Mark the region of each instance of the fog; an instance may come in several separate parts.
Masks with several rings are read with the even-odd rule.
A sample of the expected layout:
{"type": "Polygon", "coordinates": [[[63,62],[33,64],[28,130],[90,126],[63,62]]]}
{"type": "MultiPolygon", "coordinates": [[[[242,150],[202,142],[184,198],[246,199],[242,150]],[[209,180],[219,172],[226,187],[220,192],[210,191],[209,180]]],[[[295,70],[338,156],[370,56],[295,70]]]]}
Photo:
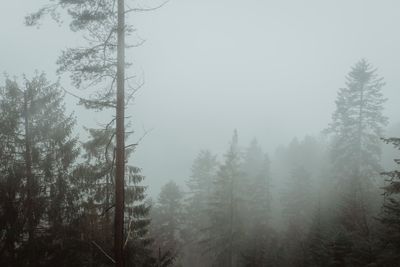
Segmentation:
{"type": "MultiPolygon", "coordinates": [[[[332,144],[328,136],[323,133],[332,121],[339,89],[346,86],[346,76],[359,60],[366,59],[386,83],[382,88],[382,95],[388,100],[384,104],[383,115],[389,118],[382,137],[400,136],[400,74],[400,33],[400,2],[395,0],[342,0],[330,1],[312,0],[302,1],[290,0],[272,1],[250,0],[246,1],[232,0],[172,0],[152,12],[138,12],[128,17],[127,23],[134,25],[136,32],[127,40],[133,44],[146,40],[142,45],[127,50],[126,59],[133,64],[132,71],[144,84],[136,94],[133,103],[125,109],[134,132],[129,140],[130,144],[141,140],[128,162],[142,169],[149,196],[156,201],[163,186],[173,180],[184,192],[188,191],[187,182],[193,174],[192,164],[201,150],[210,150],[222,164],[228,149],[232,144],[232,133],[237,130],[240,150],[243,155],[254,137],[270,160],[274,220],[272,224],[278,226],[286,219],[279,215],[281,197],[279,192],[284,191],[290,171],[288,165],[303,157],[310,157],[316,161],[310,164],[312,186],[324,188],[324,182],[317,181],[327,167],[328,151],[332,144]],[[320,158],[306,154],[309,142],[315,142],[320,158]],[[292,156],[297,146],[302,156],[292,156]],[[316,138],[310,141],[306,136],[316,138]]],[[[85,45],[81,32],[72,32],[69,28],[70,17],[62,12],[63,23],[58,24],[49,18],[43,20],[40,27],[26,27],[23,18],[49,2],[45,0],[27,1],[4,1],[0,6],[0,70],[21,82],[22,73],[32,78],[35,70],[44,71],[50,81],[60,80],[62,87],[72,94],[66,94],[66,112],[73,112],[78,122],[73,133],[83,141],[89,137],[84,127],[95,127],[106,122],[114,115],[113,111],[94,112],[86,110],[73,95],[86,96],[89,92],[74,88],[67,72],[58,76],[56,62],[63,49],[85,45]]],[[[398,153],[382,142],[383,151],[381,164],[384,169],[396,167],[392,160],[398,153]]],[[[139,7],[157,6],[161,1],[140,1],[139,7]]],[[[321,198],[327,202],[332,197],[329,192],[321,198]]],[[[4,84],[6,77],[0,77],[0,83],[4,84]]]]}
{"type": "MultiPolygon", "coordinates": [[[[134,156],[135,164],[143,168],[152,192],[157,192],[162,184],[171,179],[181,183],[190,175],[190,165],[199,150],[207,148],[218,153],[223,152],[234,128],[238,129],[240,139],[245,145],[255,136],[271,154],[279,144],[286,144],[295,136],[301,137],[308,134],[318,134],[329,124],[337,90],[344,86],[344,77],[354,62],[365,57],[376,67],[387,83],[383,91],[388,100],[385,109],[391,124],[397,123],[400,79],[397,71],[400,67],[400,55],[397,51],[400,44],[400,36],[396,34],[400,20],[397,13],[400,3],[396,1],[294,1],[213,1],[175,0],[156,11],[135,14],[133,22],[141,38],[147,40],[142,46],[129,51],[129,58],[145,78],[145,85],[137,95],[134,105],[129,108],[138,138],[143,134],[143,128],[151,131],[141,143],[134,156]]],[[[80,39],[79,34],[72,34],[66,25],[58,26],[54,23],[45,23],[40,30],[25,27],[23,23],[26,15],[47,1],[27,1],[17,0],[2,4],[0,16],[0,33],[2,37],[0,69],[12,75],[32,75],[33,70],[45,71],[55,78],[56,61],[62,49],[76,45],[80,39]]],[[[75,111],[80,125],[90,122],[95,115],[82,112],[71,97],[68,102],[68,108],[75,111]]],[[[71,91],[75,91],[65,78],[62,84],[71,91]]]]}

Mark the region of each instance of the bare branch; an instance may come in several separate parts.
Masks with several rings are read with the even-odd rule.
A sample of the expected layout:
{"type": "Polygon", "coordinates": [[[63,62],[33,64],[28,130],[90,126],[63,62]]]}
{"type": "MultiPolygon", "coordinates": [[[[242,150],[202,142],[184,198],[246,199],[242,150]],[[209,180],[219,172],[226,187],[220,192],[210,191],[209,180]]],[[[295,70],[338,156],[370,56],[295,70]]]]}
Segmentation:
{"type": "Polygon", "coordinates": [[[105,209],[105,211],[99,216],[104,216],[108,211],[115,207],[115,204],[114,204],[109,207],[105,209]]]}
{"type": "Polygon", "coordinates": [[[115,264],[115,260],[102,249],[95,241],[91,241],[91,243],[103,253],[111,262],[115,264]]]}
{"type": "Polygon", "coordinates": [[[132,220],[133,220],[131,217],[129,224],[129,233],[128,231],[127,237],[124,244],[123,249],[125,249],[131,236],[133,228],[132,225],[132,220]]]}
{"type": "Polygon", "coordinates": [[[139,138],[137,142],[129,145],[124,148],[134,147],[138,146],[141,141],[154,129],[149,129],[151,130],[145,130],[144,134],[139,138]]]}
{"type": "Polygon", "coordinates": [[[110,161],[108,156],[109,146],[111,145],[112,141],[113,140],[115,136],[115,132],[114,131],[110,138],[106,146],[105,153],[105,157],[107,162],[109,162],[110,161]]]}
{"type": "Polygon", "coordinates": [[[88,103],[102,106],[106,107],[110,107],[114,108],[117,106],[111,101],[104,101],[94,100],[83,98],[77,95],[70,92],[64,88],[62,88],[66,93],[80,100],[81,102],[86,103],[84,102],[88,103]]]}
{"type": "Polygon", "coordinates": [[[130,8],[125,11],[125,14],[132,12],[142,12],[153,11],[158,9],[162,7],[168,3],[169,1],[170,0],[166,0],[166,1],[155,7],[149,8],[140,7],[136,8],[130,8]]]}

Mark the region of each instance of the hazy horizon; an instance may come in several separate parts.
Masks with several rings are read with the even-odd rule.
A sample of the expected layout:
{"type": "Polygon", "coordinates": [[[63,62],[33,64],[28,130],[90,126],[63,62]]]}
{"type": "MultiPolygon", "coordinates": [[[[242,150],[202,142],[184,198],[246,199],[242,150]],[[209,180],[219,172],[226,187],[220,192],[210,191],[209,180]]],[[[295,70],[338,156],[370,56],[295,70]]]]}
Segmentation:
{"type": "MultiPolygon", "coordinates": [[[[153,129],[142,141],[132,159],[133,164],[142,168],[152,196],[157,194],[161,186],[169,180],[174,180],[181,184],[188,178],[192,161],[201,149],[208,149],[220,155],[227,149],[233,130],[238,129],[240,145],[246,146],[255,136],[270,155],[281,144],[286,145],[295,137],[301,138],[306,135],[318,135],[330,122],[338,89],[345,85],[345,77],[351,68],[360,58],[365,58],[375,67],[387,83],[383,91],[388,100],[385,106],[385,113],[390,119],[390,127],[400,123],[398,106],[400,81],[400,53],[396,53],[400,44],[400,37],[396,34],[400,19],[397,13],[400,7],[400,1],[304,1],[246,1],[212,1],[172,0],[157,11],[134,14],[133,22],[139,34],[146,42],[140,47],[129,50],[127,59],[133,62],[140,75],[144,74],[145,86],[138,92],[133,106],[129,107],[127,112],[132,116],[132,128],[137,131],[132,140],[139,139],[145,129],[153,129]],[[175,156],[170,158],[171,150],[175,156]]],[[[67,24],[44,23],[40,30],[23,26],[24,16],[40,7],[45,1],[30,2],[17,0],[3,3],[0,13],[1,35],[3,39],[0,51],[0,70],[12,76],[33,76],[33,70],[45,71],[50,79],[56,80],[56,61],[62,49],[76,45],[80,40],[79,34],[70,33],[67,24]]],[[[99,115],[76,106],[76,100],[67,95],[67,108],[78,117],[78,132],[83,134],[82,125],[96,126],[94,122],[103,122],[99,115]]],[[[62,85],[73,93],[81,93],[73,88],[67,77],[62,77],[62,85]]]]}

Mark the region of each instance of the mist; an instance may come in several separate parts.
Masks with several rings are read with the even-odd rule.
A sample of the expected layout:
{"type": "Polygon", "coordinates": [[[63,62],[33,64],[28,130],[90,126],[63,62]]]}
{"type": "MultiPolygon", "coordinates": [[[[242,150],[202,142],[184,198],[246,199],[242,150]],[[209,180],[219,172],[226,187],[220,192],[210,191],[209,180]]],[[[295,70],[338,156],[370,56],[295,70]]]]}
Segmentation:
{"type": "MultiPolygon", "coordinates": [[[[134,76],[132,88],[138,87],[131,102],[125,106],[126,124],[131,134],[126,139],[126,145],[134,147],[126,163],[138,168],[143,178],[134,178],[147,190],[142,199],[149,207],[149,234],[155,243],[150,246],[155,256],[161,250],[171,257],[171,266],[395,266],[394,255],[400,251],[396,246],[387,252],[379,243],[385,236],[385,223],[380,224],[374,218],[385,215],[385,192],[397,199],[397,191],[386,187],[396,179],[388,180],[380,173],[399,169],[394,159],[399,158],[397,141],[387,138],[400,136],[399,100],[400,38],[398,33],[400,2],[392,0],[285,1],[216,1],[172,0],[165,4],[161,1],[146,1],[127,3],[140,9],[161,6],[152,11],[135,12],[126,16],[126,23],[134,28],[126,42],[135,46],[126,48],[125,60],[131,63],[128,75],[134,76]],[[341,137],[349,133],[340,132],[353,127],[346,124],[340,129],[339,117],[345,120],[340,104],[342,88],[359,88],[348,84],[348,76],[358,67],[376,75],[381,85],[371,75],[371,87],[376,86],[381,94],[371,102],[377,103],[378,121],[361,127],[367,137],[359,138],[361,143],[365,142],[365,151],[341,137]],[[218,180],[229,166],[237,166],[237,188],[238,200],[234,217],[244,225],[235,229],[241,234],[229,249],[225,250],[203,244],[209,236],[217,236],[222,231],[209,225],[213,213],[224,214],[221,210],[210,210],[210,202],[216,201],[210,192],[229,188],[218,180]],[[354,206],[362,202],[368,212],[361,213],[372,233],[366,237],[343,222],[343,216],[353,211],[341,209],[352,194],[343,189],[352,187],[342,180],[349,176],[357,176],[357,180],[368,180],[355,195],[354,206]],[[320,262],[300,249],[309,246],[317,216],[322,222],[324,246],[320,262]],[[338,244],[343,234],[354,249],[344,254],[342,262],[327,248],[338,244]],[[267,233],[262,240],[252,241],[252,230],[267,233]],[[256,182],[264,176],[265,193],[258,192],[256,182]],[[370,250],[369,261],[362,261],[358,250],[370,250]],[[256,258],[258,263],[241,261],[243,255],[256,258]],[[360,166],[355,175],[347,170],[353,166],[360,166]],[[266,201],[268,207],[261,211],[259,201],[266,201]],[[262,250],[253,249],[248,243],[257,244],[262,250]],[[208,228],[215,231],[207,234],[199,230],[208,228]],[[255,224],[263,219],[268,226],[255,224]],[[171,220],[170,228],[163,228],[167,221],[171,220]],[[369,241],[366,249],[358,244],[369,241]],[[261,212],[268,218],[253,216],[261,212]],[[342,160],[340,155],[353,155],[342,160]],[[381,255],[393,255],[390,260],[381,255]],[[245,199],[260,195],[259,199],[245,199]]],[[[26,27],[24,17],[53,2],[16,0],[1,4],[0,13],[0,59],[0,70],[7,74],[0,78],[0,86],[7,89],[7,82],[14,81],[19,87],[29,83],[22,76],[34,82],[35,71],[44,72],[49,83],[57,82],[65,104],[64,114],[72,114],[77,123],[71,128],[71,137],[77,137],[76,146],[82,149],[71,164],[70,174],[77,173],[75,167],[92,158],[83,152],[95,138],[87,129],[104,127],[115,115],[114,109],[89,110],[79,103],[79,98],[92,97],[98,88],[76,88],[71,77],[71,71],[58,72],[60,52],[70,48],[87,46],[84,32],[70,30],[71,17],[65,9],[60,12],[60,23],[54,22],[50,16],[42,18],[36,27],[26,27]]],[[[8,230],[5,225],[0,236],[0,250],[5,247],[8,230]]],[[[35,266],[30,260],[18,262],[19,266],[35,266]]],[[[4,204],[0,209],[0,216],[8,217],[4,204]]],[[[0,109],[3,114],[10,113],[5,103],[0,109]]],[[[29,258],[28,254],[15,254],[14,258],[29,258]]],[[[0,97],[7,104],[6,90],[0,97]]],[[[6,169],[4,164],[0,170],[6,178],[6,169]]],[[[110,243],[111,238],[95,244],[110,243]]],[[[0,137],[6,136],[5,124],[0,137]]],[[[109,266],[81,264],[75,266],[109,266]]],[[[25,242],[22,236],[15,244],[25,242]]],[[[114,249],[104,249],[110,255],[114,249]]],[[[114,230],[105,228],[111,235],[114,230]]]]}

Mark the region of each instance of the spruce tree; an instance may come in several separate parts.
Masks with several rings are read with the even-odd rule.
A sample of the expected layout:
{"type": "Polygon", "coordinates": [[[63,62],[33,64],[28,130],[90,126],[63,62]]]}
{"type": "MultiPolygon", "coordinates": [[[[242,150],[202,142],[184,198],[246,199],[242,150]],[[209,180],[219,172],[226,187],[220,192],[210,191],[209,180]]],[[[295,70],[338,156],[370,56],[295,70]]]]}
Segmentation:
{"type": "MultiPolygon", "coordinates": [[[[381,249],[378,257],[380,266],[397,266],[400,259],[400,186],[400,170],[394,170],[381,173],[387,177],[387,184],[384,188],[384,202],[381,214],[378,218],[382,225],[380,229],[381,249]]],[[[400,138],[388,138],[383,140],[393,145],[396,149],[400,150],[400,138]]],[[[395,162],[400,166],[400,159],[395,159],[395,162]]]]}
{"type": "Polygon", "coordinates": [[[184,225],[183,208],[183,192],[175,182],[171,181],[163,186],[159,195],[157,205],[154,206],[152,212],[153,216],[152,217],[151,229],[152,235],[155,241],[153,246],[154,246],[156,252],[160,250],[163,253],[169,252],[175,260],[175,265],[179,266],[182,259],[182,245],[183,247],[182,226],[184,225]]]}
{"type": "Polygon", "coordinates": [[[283,213],[285,220],[287,223],[287,227],[284,239],[287,254],[288,266],[308,266],[305,244],[307,234],[308,235],[313,206],[313,198],[311,184],[310,174],[303,166],[293,166],[292,169],[291,179],[288,184],[286,191],[282,196],[283,208],[283,213]]]}
{"type": "Polygon", "coordinates": [[[184,262],[196,266],[209,266],[211,263],[209,254],[205,253],[206,250],[204,245],[203,240],[208,239],[209,232],[204,230],[209,226],[209,216],[208,214],[210,199],[212,195],[215,178],[218,164],[216,157],[210,151],[204,150],[199,152],[192,165],[191,172],[192,170],[191,176],[187,182],[187,186],[189,191],[185,200],[185,219],[184,240],[185,244],[184,249],[184,262]]]}
{"type": "Polygon", "coordinates": [[[383,134],[383,128],[387,123],[387,119],[383,114],[383,105],[386,100],[383,96],[382,89],[385,84],[383,78],[379,77],[375,70],[367,61],[363,59],[358,62],[351,70],[346,78],[346,87],[339,90],[336,102],[336,109],[332,116],[332,122],[326,132],[334,133],[332,147],[332,160],[340,179],[347,185],[357,183],[361,183],[360,179],[367,180],[380,171],[379,161],[381,151],[380,138],[383,134]]]}
{"type": "Polygon", "coordinates": [[[216,265],[230,267],[237,266],[239,259],[241,242],[243,235],[243,222],[240,212],[243,207],[243,200],[240,194],[239,182],[243,176],[240,168],[241,158],[238,143],[238,138],[237,131],[235,131],[229,148],[225,156],[225,162],[221,165],[216,177],[213,195],[210,200],[209,217],[210,215],[210,224],[208,228],[209,234],[209,239],[205,241],[209,250],[213,252],[216,265]]]}
{"type": "Polygon", "coordinates": [[[253,139],[244,156],[242,167],[244,178],[241,183],[245,208],[242,212],[245,224],[245,233],[244,242],[241,255],[246,266],[264,266],[269,264],[273,265],[276,250],[275,233],[270,225],[271,209],[271,197],[270,188],[271,184],[270,169],[270,162],[268,156],[264,154],[256,139],[253,139]]]}
{"type": "Polygon", "coordinates": [[[18,265],[31,266],[50,265],[66,256],[59,248],[68,246],[68,238],[71,224],[75,217],[76,209],[74,202],[76,195],[72,188],[71,174],[74,162],[79,153],[76,146],[77,139],[71,136],[75,121],[72,115],[66,115],[63,99],[63,93],[58,83],[50,83],[43,74],[37,74],[33,79],[24,78],[24,85],[20,86],[17,82],[7,79],[1,99],[2,123],[5,127],[0,135],[5,142],[4,169],[1,182],[5,184],[5,198],[14,202],[12,206],[7,204],[5,210],[12,213],[4,217],[6,225],[14,219],[15,225],[4,228],[14,234],[8,235],[7,246],[7,254],[12,257],[11,261],[18,265]],[[13,237],[13,244],[9,243],[13,237]]]}
{"type": "Polygon", "coordinates": [[[378,174],[380,170],[379,160],[381,151],[380,144],[380,138],[383,132],[383,128],[387,123],[387,119],[382,113],[385,100],[382,93],[382,89],[384,85],[383,78],[379,77],[376,71],[364,58],[354,66],[346,78],[346,87],[339,90],[336,102],[336,109],[332,117],[332,122],[326,132],[334,133],[331,151],[333,166],[333,171],[340,190],[338,201],[340,206],[339,213],[340,224],[347,233],[343,233],[343,236],[349,236],[354,245],[349,255],[354,266],[363,266],[374,261],[374,257],[371,252],[375,242],[372,237],[372,225],[371,216],[374,211],[373,205],[375,201],[373,197],[377,191],[372,181],[378,174]]]}
{"type": "Polygon", "coordinates": [[[306,262],[308,262],[310,266],[320,267],[325,266],[329,266],[329,261],[330,257],[329,253],[330,253],[328,240],[327,227],[326,223],[322,214],[320,202],[318,206],[314,213],[312,220],[309,231],[306,238],[305,247],[307,255],[306,256],[306,262]]]}
{"type": "Polygon", "coordinates": [[[0,156],[0,248],[0,265],[5,266],[17,266],[19,258],[19,249],[17,245],[21,245],[23,241],[24,225],[24,214],[22,214],[22,208],[24,204],[24,182],[27,180],[24,172],[24,162],[22,157],[23,149],[22,142],[18,136],[23,133],[20,123],[21,117],[21,107],[19,87],[17,83],[9,79],[6,79],[6,85],[0,87],[0,147],[1,151],[0,156]]]}
{"type": "MultiPolygon", "coordinates": [[[[113,249],[112,242],[112,228],[113,224],[112,220],[112,216],[115,212],[115,191],[113,190],[115,185],[115,144],[113,136],[116,129],[108,128],[103,130],[99,129],[89,129],[90,139],[82,145],[85,150],[84,157],[85,161],[78,166],[74,173],[74,177],[81,190],[81,197],[79,200],[79,206],[81,211],[79,221],[83,238],[90,246],[86,252],[86,256],[91,259],[93,264],[101,264],[112,265],[114,260],[112,256],[113,249]]],[[[144,178],[140,173],[140,169],[131,165],[127,165],[127,172],[125,180],[125,200],[126,206],[124,214],[124,231],[126,235],[124,239],[124,259],[127,264],[136,264],[136,266],[147,266],[156,262],[151,249],[152,240],[148,235],[150,220],[149,216],[150,206],[145,202],[146,194],[146,187],[140,184],[144,178]]],[[[134,148],[126,149],[126,155],[128,160],[134,148]]]]}
{"type": "MultiPolygon", "coordinates": [[[[97,110],[110,109],[115,110],[115,118],[110,122],[115,123],[115,141],[116,145],[115,162],[115,186],[114,239],[114,250],[116,266],[120,267],[124,266],[123,258],[124,242],[124,216],[125,204],[124,197],[125,173],[126,169],[125,148],[125,108],[135,93],[143,83],[136,81],[127,82],[135,75],[126,75],[126,68],[131,64],[125,60],[125,51],[128,46],[125,40],[134,30],[133,26],[125,23],[125,19],[131,12],[153,10],[154,8],[147,9],[131,7],[126,8],[126,0],[102,0],[98,1],[86,0],[79,1],[73,0],[57,0],[26,17],[26,24],[30,26],[35,25],[46,15],[50,14],[55,20],[60,21],[60,11],[65,10],[71,19],[70,27],[72,31],[82,32],[87,42],[87,47],[70,48],[64,51],[58,61],[59,73],[69,72],[73,83],[78,88],[91,88],[96,90],[89,99],[80,98],[82,103],[88,108],[97,110]]],[[[140,45],[141,40],[134,45],[140,45]]]]}

